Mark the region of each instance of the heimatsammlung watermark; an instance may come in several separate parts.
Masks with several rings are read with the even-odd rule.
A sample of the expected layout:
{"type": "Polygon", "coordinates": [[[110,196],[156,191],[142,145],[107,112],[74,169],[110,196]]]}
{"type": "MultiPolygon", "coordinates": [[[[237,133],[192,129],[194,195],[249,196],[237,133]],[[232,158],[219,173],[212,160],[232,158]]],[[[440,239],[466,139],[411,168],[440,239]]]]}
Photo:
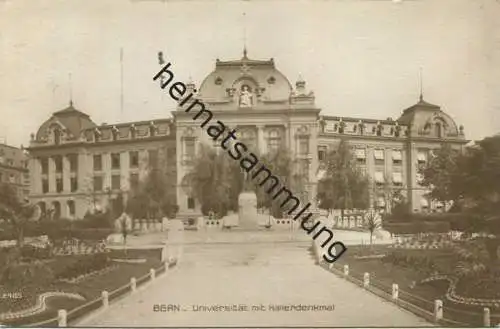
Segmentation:
{"type": "MultiPolygon", "coordinates": [[[[206,116],[200,127],[206,129],[206,133],[216,142],[221,137],[225,137],[221,143],[221,147],[226,150],[230,157],[239,162],[241,168],[254,180],[260,176],[260,178],[265,177],[259,184],[262,188],[267,182],[272,182],[268,187],[266,192],[271,195],[274,201],[279,197],[287,196],[280,205],[282,209],[288,204],[290,207],[287,215],[291,215],[300,207],[300,200],[285,186],[280,181],[265,165],[261,163],[256,155],[248,150],[248,148],[244,143],[237,141],[236,133],[236,129],[229,129],[223,122],[214,119],[212,111],[206,108],[205,104],[192,96],[196,93],[196,89],[185,96],[187,89],[186,85],[181,82],[173,82],[169,89],[169,94],[172,99],[179,101],[179,105],[184,108],[186,113],[190,113],[193,109],[198,112],[193,116],[193,120],[198,120],[204,113],[206,116]]],[[[321,223],[321,221],[317,221],[310,227],[305,226],[313,214],[310,211],[306,212],[311,205],[309,201],[293,218],[294,222],[302,216],[300,227],[311,235],[321,223]]],[[[335,262],[347,249],[345,245],[339,241],[335,241],[328,247],[327,252],[323,255],[323,259],[330,263],[335,262]]],[[[161,88],[164,89],[174,80],[174,76],[173,72],[169,70],[171,63],[167,63],[153,78],[154,81],[160,79],[161,83],[161,88]]],[[[333,232],[323,225],[315,234],[312,239],[316,240],[323,232],[329,237],[320,245],[323,249],[333,238],[333,232]]]]}

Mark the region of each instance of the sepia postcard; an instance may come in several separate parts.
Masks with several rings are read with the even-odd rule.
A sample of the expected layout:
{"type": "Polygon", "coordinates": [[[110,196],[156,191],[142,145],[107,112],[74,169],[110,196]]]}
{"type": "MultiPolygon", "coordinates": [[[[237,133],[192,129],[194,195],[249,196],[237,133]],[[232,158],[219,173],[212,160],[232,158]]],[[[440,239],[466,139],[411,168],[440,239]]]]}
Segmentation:
{"type": "Polygon", "coordinates": [[[235,328],[355,328],[500,327],[500,0],[0,0],[0,327],[235,328]]]}

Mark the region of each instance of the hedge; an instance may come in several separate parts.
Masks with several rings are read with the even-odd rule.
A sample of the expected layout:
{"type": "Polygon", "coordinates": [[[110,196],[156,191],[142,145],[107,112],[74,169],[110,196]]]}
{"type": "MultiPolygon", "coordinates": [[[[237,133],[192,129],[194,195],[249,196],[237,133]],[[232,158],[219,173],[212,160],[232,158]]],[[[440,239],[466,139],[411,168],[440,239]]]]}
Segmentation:
{"type": "Polygon", "coordinates": [[[429,233],[446,233],[450,231],[450,224],[447,222],[417,222],[395,223],[384,223],[383,228],[393,234],[406,234],[429,233]]]}
{"type": "Polygon", "coordinates": [[[390,216],[384,221],[389,224],[385,224],[387,225],[420,222],[441,222],[448,223],[451,230],[462,231],[466,230],[472,226],[475,220],[471,215],[462,213],[433,213],[429,214],[417,213],[413,213],[411,214],[401,215],[397,217],[393,216],[390,216]]]}

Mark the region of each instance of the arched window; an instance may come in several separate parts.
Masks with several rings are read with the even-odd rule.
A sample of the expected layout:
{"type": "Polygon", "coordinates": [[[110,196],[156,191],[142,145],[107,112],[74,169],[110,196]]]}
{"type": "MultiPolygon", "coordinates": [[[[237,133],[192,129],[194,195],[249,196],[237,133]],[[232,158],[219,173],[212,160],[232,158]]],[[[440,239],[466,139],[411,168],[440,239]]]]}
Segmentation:
{"type": "Polygon", "coordinates": [[[68,200],[67,203],[68,210],[68,214],[71,216],[75,216],[76,211],[75,206],[75,202],[72,200],[68,200]]]}
{"type": "Polygon", "coordinates": [[[442,123],[440,122],[436,122],[435,125],[436,135],[438,138],[442,138],[443,137],[442,134],[443,134],[442,123]]]}
{"type": "Polygon", "coordinates": [[[59,145],[61,141],[61,137],[62,133],[60,128],[59,127],[55,127],[53,130],[54,136],[54,141],[55,145],[59,145]]]}
{"type": "Polygon", "coordinates": [[[52,204],[53,210],[53,219],[56,220],[60,219],[61,215],[61,207],[60,202],[56,201],[55,200],[52,204]]]}

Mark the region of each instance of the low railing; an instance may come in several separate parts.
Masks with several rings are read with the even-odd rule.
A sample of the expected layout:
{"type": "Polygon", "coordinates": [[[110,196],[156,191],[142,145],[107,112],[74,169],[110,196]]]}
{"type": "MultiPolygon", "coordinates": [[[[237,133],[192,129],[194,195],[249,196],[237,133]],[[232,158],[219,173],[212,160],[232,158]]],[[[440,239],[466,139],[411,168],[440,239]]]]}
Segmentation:
{"type": "Polygon", "coordinates": [[[111,301],[113,301],[125,296],[126,294],[135,292],[137,288],[148,282],[155,280],[158,275],[168,272],[168,269],[176,265],[176,261],[169,262],[167,259],[162,265],[155,269],[152,269],[146,274],[137,279],[133,277],[131,278],[129,283],[110,292],[103,291],[100,297],[74,308],[69,311],[61,308],[58,312],[58,316],[44,321],[26,325],[29,327],[65,327],[69,324],[78,320],[92,312],[102,308],[103,309],[109,307],[111,301]]]}
{"type": "Polygon", "coordinates": [[[390,286],[386,283],[381,282],[373,279],[368,272],[362,273],[352,271],[347,264],[341,265],[334,263],[328,263],[324,261],[322,249],[314,240],[313,245],[313,252],[317,262],[320,266],[341,277],[357,285],[386,300],[391,301],[400,307],[409,311],[431,322],[444,326],[463,327],[478,326],[491,327],[495,324],[500,325],[500,313],[492,314],[489,308],[484,308],[482,313],[458,309],[443,305],[443,301],[438,299],[431,301],[399,289],[399,285],[395,282],[390,286]]]}

